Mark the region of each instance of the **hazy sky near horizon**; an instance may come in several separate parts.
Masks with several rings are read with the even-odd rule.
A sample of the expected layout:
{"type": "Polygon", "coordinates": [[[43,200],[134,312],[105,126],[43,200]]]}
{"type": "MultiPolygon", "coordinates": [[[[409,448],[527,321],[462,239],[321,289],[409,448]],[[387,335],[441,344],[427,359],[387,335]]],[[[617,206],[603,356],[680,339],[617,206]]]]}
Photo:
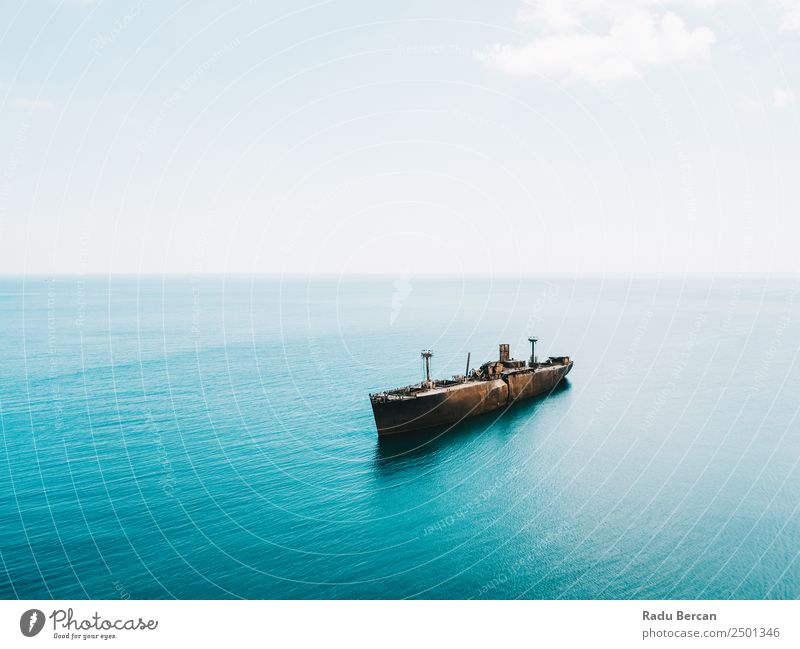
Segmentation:
{"type": "Polygon", "coordinates": [[[463,2],[455,1],[193,2],[34,0],[1,4],[0,16],[0,273],[422,273],[495,274],[658,272],[799,272],[800,218],[800,0],[599,0],[463,2]]]}

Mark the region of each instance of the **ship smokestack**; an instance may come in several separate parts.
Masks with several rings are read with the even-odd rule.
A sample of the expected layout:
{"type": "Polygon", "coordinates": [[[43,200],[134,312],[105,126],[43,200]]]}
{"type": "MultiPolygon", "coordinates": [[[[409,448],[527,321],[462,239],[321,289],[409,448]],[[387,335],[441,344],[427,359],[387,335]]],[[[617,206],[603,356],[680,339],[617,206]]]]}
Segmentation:
{"type": "Polygon", "coordinates": [[[510,358],[510,348],[509,344],[499,344],[499,362],[507,362],[510,358]]]}

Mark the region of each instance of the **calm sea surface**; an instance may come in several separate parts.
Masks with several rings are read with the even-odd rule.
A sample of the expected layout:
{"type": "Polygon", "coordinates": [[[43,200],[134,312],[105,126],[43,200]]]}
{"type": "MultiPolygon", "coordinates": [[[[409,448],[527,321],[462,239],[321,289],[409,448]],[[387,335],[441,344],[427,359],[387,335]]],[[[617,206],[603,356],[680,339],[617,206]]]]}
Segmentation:
{"type": "Polygon", "coordinates": [[[795,598],[800,596],[800,309],[796,280],[771,278],[444,280],[411,275],[386,279],[152,278],[0,279],[0,598],[795,598]],[[446,433],[378,442],[367,393],[420,380],[420,348],[433,348],[433,372],[440,378],[463,372],[468,351],[474,366],[497,356],[497,343],[510,342],[513,356],[526,358],[528,334],[540,337],[539,355],[571,355],[576,362],[567,384],[548,398],[516,406],[501,416],[483,416],[446,433]]]}

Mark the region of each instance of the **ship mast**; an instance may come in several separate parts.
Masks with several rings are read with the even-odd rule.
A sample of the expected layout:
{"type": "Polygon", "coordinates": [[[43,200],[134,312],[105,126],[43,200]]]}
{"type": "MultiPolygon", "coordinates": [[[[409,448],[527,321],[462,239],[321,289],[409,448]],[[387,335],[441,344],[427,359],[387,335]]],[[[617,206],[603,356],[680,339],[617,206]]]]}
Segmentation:
{"type": "Polygon", "coordinates": [[[535,349],[535,345],[538,340],[538,338],[532,336],[527,339],[531,344],[531,354],[529,364],[531,367],[535,366],[536,362],[535,349]]]}
{"type": "Polygon", "coordinates": [[[433,355],[432,350],[421,350],[421,357],[423,358],[425,370],[425,379],[427,383],[430,383],[430,359],[433,355]]]}

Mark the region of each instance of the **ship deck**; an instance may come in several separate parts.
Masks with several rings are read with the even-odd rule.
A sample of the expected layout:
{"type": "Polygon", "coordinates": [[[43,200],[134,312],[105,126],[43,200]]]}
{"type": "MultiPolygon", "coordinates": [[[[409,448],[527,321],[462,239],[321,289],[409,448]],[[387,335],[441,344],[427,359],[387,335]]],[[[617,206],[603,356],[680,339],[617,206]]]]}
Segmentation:
{"type": "Polygon", "coordinates": [[[434,382],[434,387],[427,387],[421,384],[392,389],[376,393],[370,394],[370,398],[374,400],[398,400],[413,399],[424,396],[449,392],[457,390],[479,383],[484,382],[484,379],[467,379],[465,380],[438,380],[434,382]]]}
{"type": "MultiPolygon", "coordinates": [[[[387,401],[413,399],[425,396],[455,391],[477,383],[495,380],[502,378],[499,376],[495,379],[474,378],[445,380],[434,380],[434,387],[427,387],[422,384],[407,386],[370,394],[370,398],[374,400],[387,401]]],[[[515,375],[532,373],[541,370],[560,366],[552,363],[539,363],[534,367],[509,368],[504,370],[501,376],[515,375]]]]}

